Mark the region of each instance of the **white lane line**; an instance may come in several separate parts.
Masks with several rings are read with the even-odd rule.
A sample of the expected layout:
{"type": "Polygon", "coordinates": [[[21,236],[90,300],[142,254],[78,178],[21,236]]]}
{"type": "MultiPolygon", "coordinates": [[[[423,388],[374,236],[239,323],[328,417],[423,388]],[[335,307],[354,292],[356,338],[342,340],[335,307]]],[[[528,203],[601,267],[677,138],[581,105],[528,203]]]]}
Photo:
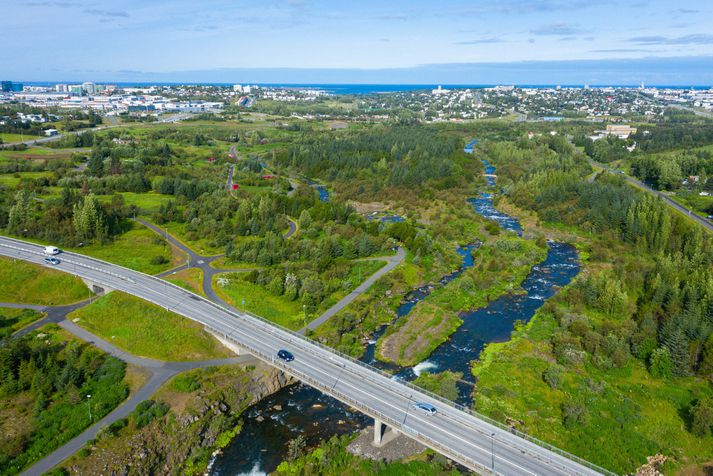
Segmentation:
{"type": "MultiPolygon", "coordinates": [[[[465,440],[461,437],[453,434],[436,426],[432,423],[412,414],[412,417],[417,420],[421,421],[421,423],[431,427],[437,431],[441,431],[467,444],[487,453],[487,450],[485,450],[481,447],[465,440]]],[[[151,292],[160,296],[173,305],[176,310],[183,303],[185,295],[183,296],[177,301],[171,296],[155,289],[151,286],[146,286],[142,290],[151,292]]],[[[265,333],[265,329],[261,329],[260,327],[263,323],[260,321],[255,322],[242,315],[237,316],[246,324],[255,329],[254,332],[265,333]]],[[[97,272],[101,275],[106,275],[113,276],[117,278],[122,279],[122,277],[112,272],[108,272],[83,263],[74,263],[97,272]]],[[[305,366],[325,375],[331,378],[335,378],[331,374],[324,370],[315,367],[305,362],[304,363],[305,366]]],[[[371,396],[378,401],[387,406],[397,410],[397,412],[403,413],[403,410],[377,397],[371,396]]],[[[226,323],[212,317],[204,316],[209,318],[205,320],[214,323],[219,323],[220,325],[214,327],[224,327],[226,323]]],[[[499,459],[506,463],[519,468],[531,474],[534,474],[527,470],[513,463],[498,456],[499,459]]],[[[315,349],[310,349],[304,348],[309,343],[298,341],[304,346],[299,346],[308,352],[314,354],[319,352],[315,352],[315,349]]],[[[387,393],[389,393],[401,399],[406,398],[390,389],[386,388],[387,393]]],[[[282,335],[278,338],[284,342],[294,343],[291,338],[286,338],[282,335]]],[[[344,385],[348,386],[358,391],[362,390],[345,381],[342,381],[344,385]]],[[[255,339],[259,336],[253,337],[239,329],[236,331],[251,338],[251,340],[255,339]]],[[[464,426],[464,423],[449,416],[451,420],[464,426]]],[[[233,316],[219,308],[218,311],[231,317],[233,316]]],[[[350,367],[350,373],[355,373],[353,367],[349,361],[350,367]]],[[[136,284],[135,280],[123,278],[133,284],[136,284]]],[[[33,256],[31,257],[37,260],[41,260],[41,256],[33,256]]],[[[476,428],[475,431],[483,434],[482,430],[476,428]]],[[[153,285],[158,284],[157,282],[149,281],[149,283],[153,285]]],[[[282,334],[288,335],[279,329],[276,330],[282,334]]],[[[466,430],[471,429],[469,425],[465,425],[466,430]]],[[[542,458],[536,455],[532,455],[536,459],[542,458]]],[[[270,331],[271,334],[275,335],[275,331],[270,331]]],[[[28,251],[29,254],[34,255],[35,253],[28,251]]],[[[324,349],[316,348],[321,352],[324,349]]],[[[196,304],[202,303],[201,301],[197,301],[196,304]]],[[[373,382],[376,384],[383,387],[377,382],[373,382]]],[[[166,286],[168,290],[173,288],[166,286]]],[[[201,315],[205,312],[201,309],[201,315]]],[[[195,319],[191,316],[185,316],[193,319],[195,319]]],[[[363,378],[363,376],[357,375],[357,377],[363,378]]],[[[552,468],[558,471],[561,471],[557,468],[552,468]]],[[[542,461],[546,464],[550,465],[549,463],[542,461]]],[[[518,448],[514,448],[517,450],[522,451],[518,448]]],[[[20,250],[24,252],[28,250],[20,250]]],[[[186,292],[186,295],[191,294],[186,292]]],[[[229,323],[227,328],[230,328],[229,323]]],[[[343,367],[339,367],[341,370],[343,367]]]]}

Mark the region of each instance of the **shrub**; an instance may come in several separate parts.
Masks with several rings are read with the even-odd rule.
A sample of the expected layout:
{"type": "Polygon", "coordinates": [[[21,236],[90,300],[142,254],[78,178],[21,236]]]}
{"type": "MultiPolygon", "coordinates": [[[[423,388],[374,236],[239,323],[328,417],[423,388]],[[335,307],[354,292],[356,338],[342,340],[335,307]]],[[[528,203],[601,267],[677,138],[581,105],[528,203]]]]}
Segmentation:
{"type": "Polygon", "coordinates": [[[166,264],[170,261],[169,260],[166,256],[162,255],[156,255],[151,258],[150,263],[154,265],[159,265],[166,264]]]}
{"type": "Polygon", "coordinates": [[[665,378],[669,378],[673,373],[673,365],[670,352],[666,347],[656,348],[650,355],[649,370],[654,377],[665,378]]]}
{"type": "Polygon", "coordinates": [[[705,437],[711,434],[713,430],[713,401],[709,398],[705,398],[703,399],[699,399],[695,406],[691,410],[692,421],[691,432],[700,437],[705,437]]]}
{"type": "Polygon", "coordinates": [[[551,366],[544,370],[542,374],[543,381],[549,385],[549,387],[555,389],[560,387],[562,380],[562,372],[560,368],[555,366],[551,366]]]}

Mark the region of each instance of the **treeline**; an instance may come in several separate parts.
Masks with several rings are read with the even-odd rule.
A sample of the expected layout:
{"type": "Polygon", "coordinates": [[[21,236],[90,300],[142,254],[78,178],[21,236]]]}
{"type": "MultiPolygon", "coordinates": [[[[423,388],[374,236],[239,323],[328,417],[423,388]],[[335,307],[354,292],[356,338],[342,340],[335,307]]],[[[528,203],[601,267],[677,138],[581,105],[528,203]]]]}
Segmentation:
{"type": "Polygon", "coordinates": [[[608,242],[625,242],[632,258],[616,260],[614,271],[596,279],[580,280],[572,304],[583,303],[588,307],[611,317],[610,321],[596,329],[567,330],[555,339],[555,352],[561,355],[575,355],[589,347],[590,353],[605,365],[622,366],[630,354],[647,362],[650,369],[666,368],[665,374],[684,375],[695,373],[709,375],[713,369],[713,250],[710,240],[697,225],[692,225],[671,211],[657,199],[634,190],[618,177],[606,175],[591,183],[584,179],[587,174],[576,162],[573,151],[554,160],[538,154],[501,154],[496,160],[497,166],[523,170],[508,190],[511,199],[520,207],[536,210],[541,220],[577,226],[602,237],[608,242]],[[596,332],[601,336],[582,339],[589,331],[596,332]]]}
{"type": "Polygon", "coordinates": [[[78,434],[90,424],[88,417],[88,405],[91,405],[92,421],[97,421],[118,405],[128,394],[128,388],[123,381],[125,364],[117,359],[106,355],[87,344],[60,342],[56,336],[35,333],[25,337],[7,340],[0,348],[0,398],[13,404],[4,409],[5,418],[16,419],[18,426],[14,431],[0,435],[0,474],[17,474],[25,467],[78,434]],[[24,408],[18,399],[22,394],[33,403],[31,408],[24,408]],[[87,395],[91,395],[91,400],[87,403],[87,395]]]}
{"type": "MultiPolygon", "coordinates": [[[[700,150],[683,152],[661,156],[647,155],[636,155],[632,157],[631,170],[636,177],[660,190],[675,190],[680,188],[683,180],[693,176],[698,176],[700,185],[705,184],[708,178],[713,176],[713,155],[710,151],[700,150]]],[[[707,186],[713,186],[713,182],[707,186]]]]}
{"type": "Polygon", "coordinates": [[[655,127],[637,130],[637,133],[631,136],[641,150],[645,152],[658,152],[688,148],[693,148],[713,144],[713,126],[709,124],[690,123],[687,117],[685,124],[660,124],[655,127]]]}
{"type": "Polygon", "coordinates": [[[129,213],[121,196],[117,194],[109,204],[103,204],[92,194],[82,195],[78,191],[63,187],[60,198],[47,200],[43,202],[37,201],[33,193],[27,190],[17,191],[9,204],[9,211],[6,215],[0,212],[0,226],[6,228],[7,232],[17,236],[33,238],[62,245],[74,246],[81,242],[104,242],[127,230],[127,223],[125,219],[129,213]]]}
{"type": "Polygon", "coordinates": [[[287,154],[280,154],[276,160],[278,165],[294,167],[308,176],[317,177],[346,182],[357,179],[366,182],[375,182],[382,186],[417,186],[429,181],[437,181],[446,177],[458,177],[461,169],[451,157],[462,148],[462,140],[456,136],[440,133],[434,128],[402,126],[377,126],[364,131],[336,135],[328,133],[303,137],[299,144],[290,147],[287,154]]]}

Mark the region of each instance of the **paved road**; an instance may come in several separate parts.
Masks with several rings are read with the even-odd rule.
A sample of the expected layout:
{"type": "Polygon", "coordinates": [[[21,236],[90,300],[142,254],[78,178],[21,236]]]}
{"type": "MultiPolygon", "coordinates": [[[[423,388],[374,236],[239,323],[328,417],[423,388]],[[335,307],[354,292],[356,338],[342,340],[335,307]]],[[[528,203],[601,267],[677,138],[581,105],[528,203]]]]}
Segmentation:
{"type": "MultiPolygon", "coordinates": [[[[263,361],[393,427],[450,458],[470,468],[488,471],[494,461],[496,473],[512,475],[592,475],[605,473],[601,468],[592,469],[582,461],[576,462],[573,458],[543,447],[451,404],[406,383],[394,380],[389,376],[301,336],[247,313],[233,312],[161,279],[74,253],[65,252],[58,257],[63,261],[55,268],[131,294],[201,323],[210,330],[238,344],[263,361]],[[410,408],[414,401],[431,403],[438,408],[438,415],[427,416],[410,408]],[[297,358],[288,363],[274,357],[280,348],[288,348],[297,358]]],[[[42,246],[0,236],[0,254],[45,265],[42,246]]]]}
{"type": "Polygon", "coordinates": [[[95,128],[83,129],[53,136],[45,137],[41,137],[37,139],[32,139],[20,142],[0,144],[0,149],[17,145],[24,144],[29,146],[39,144],[50,142],[58,140],[67,135],[80,135],[90,131],[94,132],[115,127],[119,127],[119,125],[112,125],[110,126],[99,126],[95,128]]]}
{"type": "Polygon", "coordinates": [[[233,177],[234,173],[235,165],[231,165],[229,170],[227,179],[226,184],[226,191],[228,191],[228,193],[232,193],[233,177]]]}
{"type": "Polygon", "coordinates": [[[701,117],[709,118],[713,118],[713,113],[705,111],[703,111],[695,109],[685,106],[677,104],[672,104],[667,107],[671,107],[671,108],[683,110],[691,112],[701,117]]]}
{"type": "Polygon", "coordinates": [[[140,366],[149,369],[150,379],[134,394],[113,411],[79,435],[48,455],[23,472],[22,475],[38,475],[48,471],[58,465],[84,447],[89,440],[93,439],[101,428],[125,417],[136,408],[138,404],[153,395],[163,383],[176,374],[183,371],[217,365],[245,364],[255,360],[251,355],[244,355],[233,358],[202,361],[180,362],[166,362],[148,358],[135,356],[126,352],[107,341],[66,319],[67,314],[89,303],[89,300],[66,306],[52,306],[48,307],[11,303],[0,303],[0,307],[27,308],[41,310],[47,313],[46,317],[15,333],[15,337],[22,336],[38,328],[51,322],[55,323],[84,341],[88,342],[106,353],[114,356],[130,364],[140,366]]]}
{"type": "Polygon", "coordinates": [[[289,225],[289,229],[283,236],[284,238],[288,238],[290,237],[296,232],[297,228],[296,224],[292,218],[288,217],[286,217],[287,220],[289,225]]]}
{"type": "Polygon", "coordinates": [[[666,194],[650,187],[644,183],[630,176],[605,165],[597,162],[589,158],[587,158],[591,165],[602,168],[614,174],[622,176],[626,181],[639,187],[650,193],[663,199],[666,204],[675,210],[697,222],[709,231],[713,232],[713,223],[710,221],[698,215],[691,210],[685,207],[671,198],[666,194]]]}
{"type": "Polygon", "coordinates": [[[395,255],[383,259],[388,263],[378,270],[354,290],[317,318],[312,321],[298,332],[304,334],[307,329],[314,330],[322,324],[327,321],[371,287],[371,285],[384,275],[392,270],[404,260],[406,254],[403,248],[399,247],[395,255]]]}

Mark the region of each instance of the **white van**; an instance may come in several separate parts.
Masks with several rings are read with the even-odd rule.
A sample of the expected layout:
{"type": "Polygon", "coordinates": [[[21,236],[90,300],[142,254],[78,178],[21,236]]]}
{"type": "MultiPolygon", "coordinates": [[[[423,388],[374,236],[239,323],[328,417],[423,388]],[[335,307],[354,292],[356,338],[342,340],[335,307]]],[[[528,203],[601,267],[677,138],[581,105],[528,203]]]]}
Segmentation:
{"type": "Polygon", "coordinates": [[[45,254],[50,255],[56,255],[60,253],[60,251],[57,247],[51,246],[46,246],[44,250],[45,254]]]}

